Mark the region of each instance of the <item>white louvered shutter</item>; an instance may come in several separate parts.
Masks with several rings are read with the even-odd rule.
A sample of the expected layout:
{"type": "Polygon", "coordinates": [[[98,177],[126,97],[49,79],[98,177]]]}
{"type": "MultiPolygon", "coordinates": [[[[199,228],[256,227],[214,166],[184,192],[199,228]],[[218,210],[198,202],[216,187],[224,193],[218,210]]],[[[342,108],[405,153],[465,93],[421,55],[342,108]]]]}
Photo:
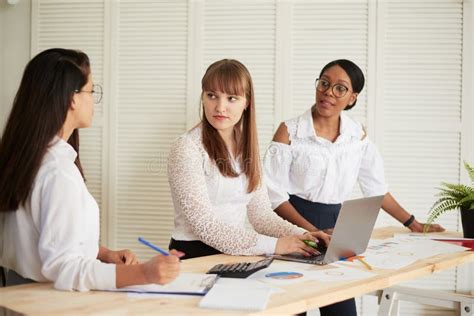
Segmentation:
{"type": "MultiPolygon", "coordinates": [[[[327,62],[345,57],[357,63],[366,74],[366,84],[355,108],[347,113],[364,124],[383,155],[388,187],[401,204],[421,220],[425,220],[440,181],[459,182],[461,159],[461,118],[463,26],[463,4],[461,0],[395,1],[263,0],[259,1],[153,0],[89,1],[32,0],[32,53],[54,46],[82,49],[91,57],[94,81],[109,86],[103,105],[96,106],[93,127],[81,131],[81,153],[89,188],[101,206],[106,206],[107,241],[112,248],[131,248],[142,260],[156,254],[135,242],[138,235],[166,248],[173,228],[173,209],[167,180],[166,165],[170,142],[196,123],[201,77],[210,63],[223,58],[236,58],[248,67],[254,80],[260,146],[262,154],[280,121],[301,114],[314,103],[314,80],[327,62]],[[112,33],[103,36],[108,27],[112,33]]],[[[457,271],[452,270],[409,283],[416,286],[452,290],[456,287],[457,271]]],[[[432,315],[449,313],[402,302],[402,315],[432,315]]],[[[373,315],[378,311],[374,297],[366,296],[358,302],[360,315],[373,315]]],[[[440,218],[440,223],[450,230],[458,229],[458,218],[452,213],[440,218]]],[[[400,225],[382,211],[378,225],[400,225]]]]}
{"type": "MultiPolygon", "coordinates": [[[[435,199],[436,189],[442,181],[458,183],[460,179],[461,123],[463,20],[463,1],[381,1],[379,8],[379,18],[383,19],[380,30],[382,42],[378,44],[381,54],[378,65],[381,78],[378,90],[383,93],[378,96],[380,111],[378,116],[380,137],[379,147],[384,158],[387,182],[390,190],[401,204],[421,221],[426,220],[428,211],[435,199]]],[[[456,285],[456,270],[452,269],[424,279],[407,282],[407,284],[422,288],[454,290],[456,285]]],[[[417,306],[406,302],[399,313],[406,315],[435,315],[434,308],[417,306]]],[[[448,230],[458,230],[458,217],[454,212],[440,218],[439,222],[448,230]]],[[[385,215],[380,220],[384,224],[393,224],[394,220],[385,215]]],[[[451,314],[447,310],[442,315],[451,314]]]]}
{"type": "Polygon", "coordinates": [[[110,227],[116,247],[133,249],[142,259],[150,257],[156,253],[137,243],[137,237],[141,236],[167,249],[173,226],[174,213],[167,178],[167,158],[170,146],[176,137],[185,132],[186,126],[187,17],[187,1],[130,1],[119,1],[117,8],[117,48],[112,53],[116,61],[116,102],[116,118],[113,123],[114,140],[116,144],[114,159],[115,166],[112,199],[115,217],[114,225],[110,227]]]}
{"type": "MultiPolygon", "coordinates": [[[[102,84],[104,76],[104,8],[103,1],[98,0],[80,1],[44,0],[32,1],[32,57],[44,50],[55,47],[81,50],[89,56],[90,60],[94,83],[102,84]]],[[[101,208],[102,204],[102,181],[103,173],[102,158],[104,153],[103,148],[103,110],[106,100],[103,100],[101,104],[95,105],[93,123],[92,127],[80,130],[80,156],[87,181],[87,186],[101,208]]]]}
{"type": "MultiPolygon", "coordinates": [[[[315,102],[315,81],[324,65],[336,59],[348,59],[354,62],[367,74],[368,60],[368,6],[367,1],[336,2],[332,1],[294,1],[292,20],[292,31],[291,36],[292,50],[291,63],[292,117],[300,115],[310,108],[315,102]]],[[[371,86],[365,86],[354,108],[346,113],[366,125],[367,91],[371,86]]]]}
{"type": "Polygon", "coordinates": [[[211,63],[224,58],[231,58],[239,60],[247,67],[251,74],[254,85],[258,132],[261,155],[263,154],[275,130],[274,98],[275,38],[275,22],[276,16],[275,2],[270,0],[254,1],[214,1],[205,1],[203,17],[202,75],[211,63]]]}

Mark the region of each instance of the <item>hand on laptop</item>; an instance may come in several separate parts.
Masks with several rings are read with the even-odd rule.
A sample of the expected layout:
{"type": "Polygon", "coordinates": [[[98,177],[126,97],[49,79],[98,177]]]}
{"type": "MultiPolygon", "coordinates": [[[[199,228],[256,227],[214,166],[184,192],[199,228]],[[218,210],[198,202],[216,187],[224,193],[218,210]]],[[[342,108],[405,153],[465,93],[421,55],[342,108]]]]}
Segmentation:
{"type": "Polygon", "coordinates": [[[307,232],[303,235],[306,236],[306,239],[314,240],[315,238],[317,241],[318,242],[323,242],[325,246],[328,246],[331,239],[331,235],[327,234],[325,231],[318,230],[320,231],[307,232]]]}
{"type": "Polygon", "coordinates": [[[306,233],[301,235],[295,235],[285,236],[278,238],[276,246],[275,253],[280,255],[294,253],[298,253],[302,254],[306,256],[317,255],[321,253],[305,243],[304,240],[311,240],[317,242],[316,238],[308,234],[310,233],[306,233]]]}
{"type": "Polygon", "coordinates": [[[334,230],[334,228],[328,228],[326,229],[325,229],[322,231],[329,235],[332,235],[334,230]]]}

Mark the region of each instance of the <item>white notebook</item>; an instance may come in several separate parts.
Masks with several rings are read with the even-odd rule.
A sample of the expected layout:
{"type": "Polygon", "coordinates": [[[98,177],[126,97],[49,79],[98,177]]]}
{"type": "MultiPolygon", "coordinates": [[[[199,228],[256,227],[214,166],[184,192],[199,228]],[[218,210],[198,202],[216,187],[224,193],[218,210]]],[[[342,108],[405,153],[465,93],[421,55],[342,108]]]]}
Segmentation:
{"type": "Polygon", "coordinates": [[[241,287],[231,287],[227,285],[217,283],[212,288],[201,300],[198,307],[214,309],[239,310],[252,310],[259,311],[265,309],[272,291],[272,289],[268,287],[254,287],[250,286],[244,289],[241,287]]]}

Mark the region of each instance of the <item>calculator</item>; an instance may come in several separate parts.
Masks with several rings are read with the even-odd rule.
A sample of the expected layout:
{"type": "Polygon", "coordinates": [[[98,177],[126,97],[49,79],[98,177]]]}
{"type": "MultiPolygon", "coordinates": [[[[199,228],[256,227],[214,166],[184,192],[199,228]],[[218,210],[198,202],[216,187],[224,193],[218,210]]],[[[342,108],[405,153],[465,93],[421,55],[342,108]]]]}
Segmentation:
{"type": "Polygon", "coordinates": [[[249,276],[259,270],[263,269],[267,267],[272,263],[273,259],[274,258],[270,257],[259,261],[251,263],[249,262],[245,262],[230,264],[220,264],[216,265],[209,270],[206,274],[216,274],[221,277],[234,278],[245,278],[249,276]]]}

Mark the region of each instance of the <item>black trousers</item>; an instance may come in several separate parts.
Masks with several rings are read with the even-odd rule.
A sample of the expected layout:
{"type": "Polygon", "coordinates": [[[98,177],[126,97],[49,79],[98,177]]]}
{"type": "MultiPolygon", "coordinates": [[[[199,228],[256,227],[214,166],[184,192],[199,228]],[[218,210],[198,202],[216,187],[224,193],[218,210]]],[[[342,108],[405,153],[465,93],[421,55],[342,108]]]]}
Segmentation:
{"type": "Polygon", "coordinates": [[[190,241],[183,241],[175,240],[172,238],[169,245],[169,250],[174,249],[183,252],[185,255],[179,259],[188,259],[211,255],[220,254],[221,252],[210,246],[198,240],[190,241]]]}
{"type": "MultiPolygon", "coordinates": [[[[319,229],[325,229],[334,227],[342,204],[325,204],[308,201],[299,197],[294,195],[290,195],[289,202],[298,212],[304,218],[319,229]]],[[[319,308],[321,316],[338,316],[340,315],[347,316],[358,315],[354,298],[350,299],[319,308]]],[[[299,315],[305,315],[305,313],[299,315]]]]}
{"type": "Polygon", "coordinates": [[[8,270],[8,272],[5,268],[1,267],[0,268],[0,278],[1,284],[0,282],[0,287],[12,286],[17,285],[26,284],[36,282],[30,279],[26,278],[25,278],[18,274],[14,271],[12,270],[8,270]]]}

